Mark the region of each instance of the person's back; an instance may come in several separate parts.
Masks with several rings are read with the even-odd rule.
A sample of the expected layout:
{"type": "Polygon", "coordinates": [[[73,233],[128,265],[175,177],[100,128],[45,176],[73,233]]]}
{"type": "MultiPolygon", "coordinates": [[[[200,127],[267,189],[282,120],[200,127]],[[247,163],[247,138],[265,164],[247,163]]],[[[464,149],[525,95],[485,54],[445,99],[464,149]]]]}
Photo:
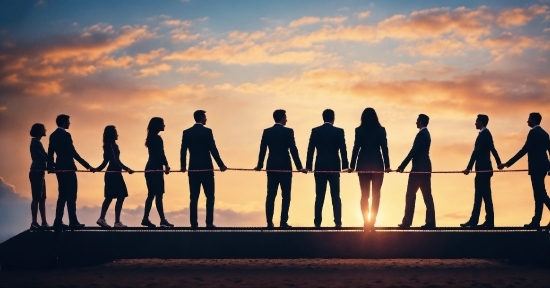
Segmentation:
{"type": "Polygon", "coordinates": [[[107,171],[122,171],[123,168],[126,168],[121,166],[121,163],[116,159],[119,159],[120,153],[119,147],[116,143],[112,143],[112,144],[103,147],[104,149],[104,159],[108,159],[109,163],[107,169],[107,171]]]}
{"type": "Polygon", "coordinates": [[[475,170],[493,170],[491,158],[491,153],[493,153],[498,163],[496,164],[500,164],[500,159],[496,150],[494,146],[493,137],[488,129],[483,129],[483,131],[479,132],[479,135],[475,143],[475,154],[470,161],[475,161],[475,170]]]}
{"type": "Polygon", "coordinates": [[[72,141],[69,133],[62,129],[58,128],[54,132],[50,134],[49,141],[49,154],[52,159],[55,152],[56,158],[54,162],[56,169],[61,170],[67,169],[70,170],[76,170],[76,166],[74,162],[74,155],[72,145],[72,141]]]}
{"type": "MultiPolygon", "coordinates": [[[[200,124],[196,124],[187,129],[183,133],[183,141],[185,146],[189,151],[189,170],[213,169],[212,156],[219,159],[219,154],[214,141],[212,130],[200,124]]],[[[187,153],[185,151],[181,153],[187,153]]]]}
{"type": "Polygon", "coordinates": [[[33,137],[30,144],[30,151],[32,163],[31,164],[30,170],[33,171],[42,171],[46,170],[47,166],[47,154],[41,142],[37,138],[33,137]]]}
{"type": "Polygon", "coordinates": [[[294,141],[293,133],[292,129],[283,126],[279,124],[275,124],[275,125],[271,127],[264,130],[264,134],[262,139],[267,145],[269,152],[266,165],[267,169],[292,169],[291,161],[289,151],[293,147],[292,145],[294,141]]]}
{"type": "Polygon", "coordinates": [[[148,161],[146,165],[146,169],[162,169],[162,165],[167,165],[167,162],[165,154],[164,155],[163,141],[160,135],[150,135],[147,140],[147,147],[149,156],[148,161]]]}
{"type": "Polygon", "coordinates": [[[547,153],[550,151],[550,140],[548,134],[542,127],[538,126],[529,131],[528,137],[531,144],[527,147],[528,165],[530,171],[539,171],[544,172],[550,170],[550,164],[547,153]]]}
{"type": "MultiPolygon", "coordinates": [[[[336,127],[330,124],[325,124],[312,129],[312,139],[311,143],[316,147],[317,151],[315,162],[315,171],[339,171],[342,169],[340,156],[339,153],[341,148],[345,149],[344,130],[336,127]]],[[[347,169],[347,154],[343,160],[347,169]]]]}
{"type": "Polygon", "coordinates": [[[355,160],[357,160],[357,171],[381,171],[385,168],[389,168],[389,159],[388,159],[386,131],[384,127],[376,127],[369,129],[360,126],[356,128],[356,139],[354,145],[354,149],[352,153],[352,163],[351,167],[355,167],[355,160]],[[384,153],[384,159],[382,156],[384,153]]]}
{"type": "Polygon", "coordinates": [[[431,143],[431,137],[429,131],[426,129],[422,129],[417,135],[414,142],[412,154],[412,166],[411,171],[420,172],[432,172],[432,167],[431,160],[429,154],[431,143]]]}

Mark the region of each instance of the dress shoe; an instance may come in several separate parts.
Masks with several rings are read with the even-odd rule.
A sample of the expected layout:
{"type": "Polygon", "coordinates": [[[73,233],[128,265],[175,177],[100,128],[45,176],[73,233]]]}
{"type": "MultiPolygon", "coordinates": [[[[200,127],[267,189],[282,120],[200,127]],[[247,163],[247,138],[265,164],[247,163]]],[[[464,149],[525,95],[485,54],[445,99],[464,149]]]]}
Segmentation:
{"type": "Polygon", "coordinates": [[[282,223],[281,225],[280,223],[280,228],[287,229],[292,228],[292,226],[286,223],[282,223]]]}
{"type": "Polygon", "coordinates": [[[190,225],[191,229],[195,230],[198,229],[198,225],[191,225],[191,227],[190,225]]]}
{"type": "Polygon", "coordinates": [[[85,227],[85,224],[84,224],[77,222],[73,222],[69,224],[69,228],[81,228],[85,227]]]}
{"type": "Polygon", "coordinates": [[[473,223],[467,222],[459,225],[461,226],[459,227],[466,228],[474,228],[478,225],[473,223]]]}
{"type": "Polygon", "coordinates": [[[436,225],[434,224],[427,224],[423,225],[419,228],[427,230],[430,229],[435,229],[436,227],[436,225]]]}
{"type": "Polygon", "coordinates": [[[321,228],[321,225],[319,224],[314,224],[315,228],[321,228]]]}
{"type": "Polygon", "coordinates": [[[156,225],[152,223],[149,219],[143,219],[141,223],[142,226],[145,226],[149,228],[155,228],[156,226],[156,225]]]}
{"type": "Polygon", "coordinates": [[[268,223],[267,226],[267,228],[272,229],[270,228],[274,228],[274,224],[272,223],[268,223]]]}
{"type": "Polygon", "coordinates": [[[207,223],[206,228],[211,229],[216,229],[217,227],[213,224],[208,224],[207,223]]]}
{"type": "Polygon", "coordinates": [[[41,228],[45,229],[50,228],[49,224],[47,222],[43,222],[41,225],[41,228]]]}
{"type": "Polygon", "coordinates": [[[32,224],[31,222],[30,230],[37,230],[41,227],[40,226],[37,222],[33,222],[32,224]]]}
{"type": "Polygon", "coordinates": [[[342,224],[335,224],[334,228],[337,229],[341,229],[342,228],[342,224]]]}
{"type": "Polygon", "coordinates": [[[485,222],[482,224],[477,226],[477,228],[491,229],[494,228],[494,224],[493,223],[489,223],[485,222]]]}
{"type": "Polygon", "coordinates": [[[525,223],[524,228],[538,229],[540,228],[540,224],[538,223],[534,223],[530,222],[532,223],[526,224],[525,223]]]}
{"type": "Polygon", "coordinates": [[[69,228],[69,226],[61,222],[59,223],[54,223],[53,227],[56,229],[64,229],[69,228]]]}
{"type": "Polygon", "coordinates": [[[160,227],[169,228],[173,228],[174,226],[174,225],[170,223],[165,219],[163,219],[162,221],[161,219],[160,226],[160,227]]]}
{"type": "Polygon", "coordinates": [[[404,229],[408,229],[412,226],[410,225],[402,224],[398,224],[398,227],[404,229]]]}
{"type": "Polygon", "coordinates": [[[114,228],[127,228],[127,225],[125,225],[121,222],[115,222],[114,224],[114,228]]]}

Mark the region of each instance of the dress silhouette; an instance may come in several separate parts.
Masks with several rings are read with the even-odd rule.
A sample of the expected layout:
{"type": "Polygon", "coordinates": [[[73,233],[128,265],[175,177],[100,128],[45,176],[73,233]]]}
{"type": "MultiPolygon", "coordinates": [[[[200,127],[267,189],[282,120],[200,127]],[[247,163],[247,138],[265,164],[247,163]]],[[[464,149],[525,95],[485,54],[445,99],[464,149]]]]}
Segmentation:
{"type": "Polygon", "coordinates": [[[32,162],[29,173],[29,178],[31,186],[32,197],[31,208],[32,218],[31,229],[37,229],[41,227],[48,227],[45,208],[46,192],[45,171],[47,167],[48,156],[40,140],[44,136],[46,131],[44,125],[39,123],[37,123],[32,126],[30,133],[32,137],[30,145],[30,151],[32,162]],[[37,211],[40,210],[42,225],[38,225],[37,220],[37,211]]]}

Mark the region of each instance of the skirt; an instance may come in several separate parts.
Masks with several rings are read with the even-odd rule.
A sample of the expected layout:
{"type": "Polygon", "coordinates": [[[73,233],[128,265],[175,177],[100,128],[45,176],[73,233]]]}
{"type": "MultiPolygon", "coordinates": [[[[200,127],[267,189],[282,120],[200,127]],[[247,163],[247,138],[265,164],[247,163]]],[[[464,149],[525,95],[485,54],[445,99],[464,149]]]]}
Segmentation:
{"type": "Polygon", "coordinates": [[[117,173],[111,172],[109,173],[105,173],[104,182],[105,180],[104,197],[107,198],[124,198],[128,196],[128,192],[122,173],[117,173]]]}
{"type": "Polygon", "coordinates": [[[148,191],[148,195],[161,195],[165,193],[165,189],[164,174],[163,172],[146,172],[145,175],[146,183],[148,191]]]}

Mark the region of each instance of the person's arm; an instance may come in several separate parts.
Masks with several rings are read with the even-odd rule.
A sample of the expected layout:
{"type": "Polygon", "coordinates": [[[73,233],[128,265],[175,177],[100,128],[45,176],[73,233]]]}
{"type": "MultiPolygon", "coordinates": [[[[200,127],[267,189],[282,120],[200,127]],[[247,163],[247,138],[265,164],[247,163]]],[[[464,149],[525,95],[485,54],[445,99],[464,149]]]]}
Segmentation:
{"type": "Polygon", "coordinates": [[[111,144],[111,148],[112,158],[115,163],[120,166],[123,170],[127,171],[130,170],[127,166],[122,163],[120,159],[120,152],[117,144],[111,144]],[[116,148],[116,152],[115,150],[116,148]]]}
{"type": "Polygon", "coordinates": [[[212,156],[220,169],[225,170],[226,167],[221,158],[219,154],[219,152],[216,146],[212,130],[208,130],[209,134],[209,140],[208,138],[209,144],[209,150],[212,156]]]}
{"type": "Polygon", "coordinates": [[[47,161],[47,170],[50,171],[51,171],[55,169],[54,156],[54,148],[52,142],[53,142],[51,138],[48,146],[47,161]]]}
{"type": "Polygon", "coordinates": [[[257,165],[256,166],[256,170],[259,170],[263,168],[263,164],[267,150],[267,143],[266,134],[266,130],[264,130],[262,135],[259,152],[258,161],[257,165]]]}
{"type": "Polygon", "coordinates": [[[186,159],[188,146],[187,139],[185,131],[182,134],[182,141],[180,151],[180,170],[182,171],[186,171],[186,159]]]}
{"type": "Polygon", "coordinates": [[[70,133],[66,133],[67,140],[66,138],[66,140],[68,145],[68,149],[70,149],[70,152],[73,158],[76,160],[83,166],[87,169],[88,169],[92,168],[89,163],[82,158],[77,152],[74,146],[72,138],[70,133]]]}
{"type": "Polygon", "coordinates": [[[491,135],[488,136],[490,137],[489,140],[490,150],[492,154],[495,159],[497,166],[500,165],[501,165],[501,160],[497,151],[494,145],[494,143],[493,139],[491,135]]]}
{"type": "Polygon", "coordinates": [[[294,132],[293,130],[289,128],[290,129],[290,133],[289,142],[290,140],[289,146],[290,152],[294,161],[297,170],[302,170],[303,168],[302,164],[300,160],[298,150],[295,141],[294,132]]]}
{"type": "Polygon", "coordinates": [[[387,136],[385,128],[382,128],[381,142],[380,145],[383,157],[383,160],[385,169],[390,169],[389,149],[388,150],[387,136]]]}
{"type": "Polygon", "coordinates": [[[44,149],[44,148],[39,140],[35,141],[31,141],[31,148],[33,152],[32,154],[39,156],[44,162],[47,162],[48,160],[48,155],[44,149]]]}
{"type": "Polygon", "coordinates": [[[159,152],[160,158],[162,161],[163,165],[166,165],[164,166],[169,167],[165,153],[164,149],[163,142],[162,138],[159,135],[159,152]]]}
{"type": "MultiPolygon", "coordinates": [[[[110,160],[110,158],[108,154],[109,152],[104,148],[103,158],[103,162],[96,168],[97,171],[101,171],[106,167],[110,160]]],[[[109,149],[108,147],[107,149],[109,149]]]]}
{"type": "Polygon", "coordinates": [[[466,170],[467,170],[471,171],[475,162],[477,158],[478,151],[478,149],[479,151],[477,143],[478,144],[477,142],[475,146],[474,144],[474,150],[472,152],[469,162],[468,162],[466,170]]]}
{"type": "Polygon", "coordinates": [[[306,169],[311,170],[309,171],[313,170],[312,165],[313,167],[313,158],[315,150],[315,147],[314,130],[312,129],[308,144],[308,148],[306,156],[306,169]]]}
{"type": "Polygon", "coordinates": [[[342,164],[342,170],[350,168],[349,167],[349,165],[347,155],[347,149],[345,141],[345,133],[343,129],[341,129],[342,136],[341,134],[339,148],[341,156],[342,164]]]}
{"type": "Polygon", "coordinates": [[[511,166],[520,159],[527,154],[532,145],[534,133],[533,135],[532,131],[534,130],[531,130],[528,135],[527,138],[526,142],[522,148],[518,151],[518,153],[505,163],[504,162],[504,166],[509,167],[511,166]]]}
{"type": "Polygon", "coordinates": [[[349,168],[354,169],[356,169],[356,165],[358,154],[360,150],[360,134],[358,129],[356,129],[355,132],[354,146],[353,146],[351,159],[351,163],[349,168]]]}
{"type": "Polygon", "coordinates": [[[419,149],[422,144],[422,137],[420,133],[418,133],[415,138],[413,144],[413,145],[410,151],[399,167],[399,170],[404,170],[405,168],[408,164],[416,155],[419,149]]]}

